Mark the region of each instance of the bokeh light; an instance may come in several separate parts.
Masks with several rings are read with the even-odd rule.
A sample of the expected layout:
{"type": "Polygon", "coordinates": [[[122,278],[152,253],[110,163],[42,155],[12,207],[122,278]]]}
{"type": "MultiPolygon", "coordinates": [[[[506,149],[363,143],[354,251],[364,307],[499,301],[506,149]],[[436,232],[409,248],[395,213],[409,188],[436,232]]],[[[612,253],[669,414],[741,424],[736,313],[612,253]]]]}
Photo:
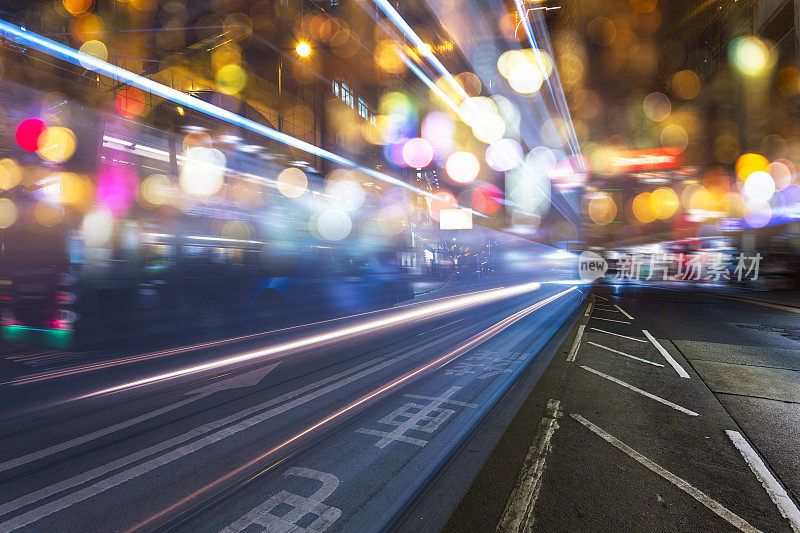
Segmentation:
{"type": "Polygon", "coordinates": [[[655,220],[655,217],[652,212],[650,206],[650,193],[640,193],[633,199],[632,206],[632,213],[637,220],[642,223],[649,223],[655,220]]]}
{"type": "Polygon", "coordinates": [[[17,218],[18,214],[16,206],[12,200],[8,198],[0,198],[0,228],[7,228],[14,224],[17,218]]]}
{"type": "Polygon", "coordinates": [[[598,225],[605,225],[610,223],[616,218],[617,208],[615,201],[610,195],[602,194],[593,196],[589,201],[587,210],[590,217],[593,222],[598,225]]]}
{"type": "Polygon", "coordinates": [[[218,89],[223,93],[231,95],[239,93],[247,85],[247,74],[243,68],[237,64],[228,64],[218,69],[215,76],[215,81],[218,89]]]}
{"type": "Polygon", "coordinates": [[[694,98],[699,94],[701,87],[701,82],[699,77],[693,70],[682,70],[674,74],[671,79],[671,85],[673,93],[678,97],[684,100],[690,100],[694,98]]]}
{"type": "Polygon", "coordinates": [[[39,143],[40,137],[47,127],[44,121],[36,118],[29,118],[21,122],[16,129],[15,137],[18,144],[23,150],[30,152],[36,152],[39,148],[39,143]]]}
{"type": "Polygon", "coordinates": [[[226,158],[219,150],[202,147],[190,147],[187,152],[180,178],[180,185],[188,193],[200,196],[210,196],[217,193],[222,188],[226,167],[226,158]]]}
{"type": "Polygon", "coordinates": [[[643,102],[643,110],[646,116],[652,120],[658,122],[665,120],[670,115],[671,109],[671,104],[669,98],[664,94],[657,91],[646,96],[643,102]]]}
{"type": "Polygon", "coordinates": [[[745,153],[738,158],[735,164],[735,171],[738,179],[743,181],[751,174],[758,171],[765,172],[769,170],[769,162],[763,155],[752,153],[745,153]]]}
{"type": "Polygon", "coordinates": [[[77,140],[74,133],[69,129],[64,127],[50,126],[45,129],[38,139],[38,147],[37,152],[39,156],[46,160],[59,163],[67,160],[72,157],[76,149],[77,140]]]}
{"type": "Polygon", "coordinates": [[[472,192],[471,197],[471,204],[474,209],[479,212],[488,215],[496,212],[501,208],[503,195],[501,190],[495,185],[488,183],[479,184],[472,192]]]}
{"type": "Polygon", "coordinates": [[[322,238],[329,241],[339,241],[347,237],[350,233],[352,229],[352,221],[349,215],[344,210],[336,209],[328,209],[319,214],[317,218],[317,231],[322,238]]]}
{"type": "Polygon", "coordinates": [[[769,45],[761,39],[754,36],[743,36],[735,39],[729,44],[729,60],[738,71],[748,77],[756,78],[763,76],[767,73],[774,63],[774,54],[769,45]]]}
{"type": "Polygon", "coordinates": [[[672,217],[677,211],[680,205],[678,196],[673,189],[666,187],[660,187],[653,191],[649,196],[649,205],[653,216],[658,219],[664,219],[672,217]]]}
{"type": "Polygon", "coordinates": [[[7,190],[12,188],[19,184],[22,178],[22,170],[14,160],[9,158],[0,159],[0,190],[7,190]]]}
{"type": "Polygon", "coordinates": [[[87,246],[92,247],[99,247],[105,245],[110,239],[113,233],[113,216],[109,211],[102,209],[97,209],[88,212],[84,217],[82,227],[82,237],[87,246]]]}
{"type": "MultiPolygon", "coordinates": [[[[93,57],[101,61],[107,61],[108,57],[108,51],[106,45],[101,41],[92,39],[83,43],[79,49],[80,52],[93,57]]],[[[91,68],[90,62],[81,59],[81,64],[87,68],[91,68]]]]}
{"type": "Polygon", "coordinates": [[[775,183],[772,177],[768,172],[761,171],[757,171],[751,173],[746,179],[742,191],[743,198],[747,205],[754,205],[768,202],[772,197],[775,191],[775,183]]]}
{"type": "Polygon", "coordinates": [[[415,138],[409,140],[403,144],[402,151],[403,162],[409,167],[420,169],[426,167],[432,162],[434,155],[434,149],[430,142],[424,138],[415,138]]]}
{"type": "Polygon", "coordinates": [[[302,195],[306,192],[308,185],[308,180],[304,172],[297,168],[292,167],[284,170],[277,176],[277,188],[282,195],[288,198],[296,198],[302,195]]]}
{"type": "Polygon", "coordinates": [[[480,163],[477,158],[471,153],[462,151],[451,154],[447,159],[445,166],[446,171],[450,179],[458,183],[468,183],[474,180],[478,175],[480,171],[480,163]]]}
{"type": "Polygon", "coordinates": [[[503,172],[516,167],[522,162],[523,156],[523,150],[519,143],[513,139],[501,139],[489,145],[486,150],[485,159],[490,168],[503,172]]]}
{"type": "Polygon", "coordinates": [[[146,202],[152,206],[161,206],[173,204],[176,200],[177,192],[174,184],[170,178],[162,174],[154,174],[145,178],[142,183],[140,188],[141,196],[146,202]]]}
{"type": "Polygon", "coordinates": [[[143,91],[135,87],[127,87],[118,93],[115,103],[115,107],[120,115],[130,118],[140,115],[144,111],[145,105],[145,97],[143,91]]]}

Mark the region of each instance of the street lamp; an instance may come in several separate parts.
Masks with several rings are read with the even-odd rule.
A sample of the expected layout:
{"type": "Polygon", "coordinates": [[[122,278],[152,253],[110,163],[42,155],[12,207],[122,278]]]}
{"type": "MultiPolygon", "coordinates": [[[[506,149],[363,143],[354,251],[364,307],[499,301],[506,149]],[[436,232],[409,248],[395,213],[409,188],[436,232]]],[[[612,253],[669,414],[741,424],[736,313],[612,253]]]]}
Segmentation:
{"type": "Polygon", "coordinates": [[[302,41],[297,44],[295,51],[299,56],[304,58],[309,56],[312,50],[310,45],[306,41],[302,41]]]}

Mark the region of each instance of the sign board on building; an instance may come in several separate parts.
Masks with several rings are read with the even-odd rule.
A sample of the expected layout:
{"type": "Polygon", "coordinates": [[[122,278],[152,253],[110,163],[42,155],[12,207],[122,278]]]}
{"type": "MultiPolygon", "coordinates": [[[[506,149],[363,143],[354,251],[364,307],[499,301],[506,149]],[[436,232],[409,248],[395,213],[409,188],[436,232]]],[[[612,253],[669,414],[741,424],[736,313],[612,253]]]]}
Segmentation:
{"type": "Polygon", "coordinates": [[[679,166],[679,153],[680,149],[677,147],[665,147],[639,150],[627,150],[615,152],[612,156],[609,164],[611,172],[625,172],[645,170],[675,168],[679,166]]]}
{"type": "Polygon", "coordinates": [[[439,211],[440,221],[440,229],[444,230],[473,229],[472,213],[470,211],[463,209],[442,209],[439,211]]]}

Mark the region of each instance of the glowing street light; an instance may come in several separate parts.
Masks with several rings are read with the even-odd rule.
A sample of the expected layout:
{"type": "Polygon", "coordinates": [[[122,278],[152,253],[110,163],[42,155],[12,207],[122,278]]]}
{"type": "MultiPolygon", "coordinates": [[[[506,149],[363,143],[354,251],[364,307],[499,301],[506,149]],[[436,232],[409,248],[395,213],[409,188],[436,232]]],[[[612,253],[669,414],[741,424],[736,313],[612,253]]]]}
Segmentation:
{"type": "Polygon", "coordinates": [[[295,49],[297,54],[301,57],[308,57],[311,53],[312,50],[310,45],[306,41],[302,41],[297,44],[295,49]]]}

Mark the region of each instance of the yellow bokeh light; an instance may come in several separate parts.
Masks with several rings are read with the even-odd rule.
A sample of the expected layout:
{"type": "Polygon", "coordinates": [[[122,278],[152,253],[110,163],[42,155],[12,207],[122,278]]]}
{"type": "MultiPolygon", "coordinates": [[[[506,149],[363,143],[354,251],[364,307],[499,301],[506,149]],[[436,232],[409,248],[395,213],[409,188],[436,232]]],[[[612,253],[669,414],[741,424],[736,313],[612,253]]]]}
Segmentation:
{"type": "Polygon", "coordinates": [[[667,187],[661,187],[651,192],[649,199],[649,206],[653,216],[659,219],[664,219],[672,217],[677,211],[680,204],[679,199],[675,191],[667,187]]]}
{"type": "Polygon", "coordinates": [[[71,15],[75,16],[82,15],[92,7],[93,0],[61,0],[64,7],[71,15]]]}
{"type": "Polygon", "coordinates": [[[53,227],[59,224],[64,219],[64,209],[59,206],[54,206],[44,202],[38,202],[34,208],[34,216],[37,222],[43,226],[48,227],[53,227]]]}
{"type": "Polygon", "coordinates": [[[221,92],[231,95],[239,93],[247,84],[247,75],[244,69],[237,64],[229,64],[222,67],[217,71],[215,79],[217,86],[221,92]]]}
{"type": "Polygon", "coordinates": [[[605,225],[610,223],[615,219],[617,212],[617,207],[612,197],[605,195],[592,197],[589,201],[587,210],[590,217],[593,222],[598,225],[605,225]]]}
{"type": "Polygon", "coordinates": [[[153,174],[144,179],[140,188],[142,198],[149,204],[154,206],[169,205],[173,203],[176,198],[177,190],[171,179],[162,174],[153,174]]]}
{"type": "MultiPolygon", "coordinates": [[[[100,41],[96,40],[89,40],[82,44],[79,50],[80,52],[93,57],[101,61],[106,61],[108,58],[108,51],[106,45],[100,41]]],[[[91,65],[90,62],[83,59],[80,59],[81,64],[85,67],[90,69],[91,65]]]]}
{"type": "Polygon", "coordinates": [[[59,163],[67,160],[74,154],[77,142],[74,134],[69,128],[53,126],[46,128],[39,138],[38,142],[39,148],[37,152],[39,156],[46,160],[59,163]]]}
{"type": "Polygon", "coordinates": [[[13,159],[5,158],[0,161],[0,190],[6,190],[11,189],[20,183],[22,175],[21,168],[13,159]]]}
{"type": "Polygon", "coordinates": [[[0,228],[8,228],[17,220],[17,209],[13,201],[7,198],[0,198],[0,228]]]}
{"type": "Polygon", "coordinates": [[[699,77],[693,70],[683,70],[676,73],[672,76],[671,83],[672,89],[676,96],[684,100],[690,100],[696,97],[700,93],[701,83],[699,77]]]}
{"type": "Polygon", "coordinates": [[[648,223],[654,221],[655,217],[651,211],[650,204],[650,193],[641,193],[635,197],[632,203],[632,211],[637,220],[643,223],[648,223]]]}
{"type": "Polygon", "coordinates": [[[758,171],[768,171],[769,167],[769,162],[763,155],[752,153],[745,153],[738,158],[735,164],[735,171],[738,179],[744,181],[751,173],[758,171]]]}
{"type": "Polygon", "coordinates": [[[292,167],[284,170],[277,176],[277,186],[280,193],[287,198],[297,198],[306,192],[308,184],[307,178],[304,172],[297,168],[292,167]]]}

